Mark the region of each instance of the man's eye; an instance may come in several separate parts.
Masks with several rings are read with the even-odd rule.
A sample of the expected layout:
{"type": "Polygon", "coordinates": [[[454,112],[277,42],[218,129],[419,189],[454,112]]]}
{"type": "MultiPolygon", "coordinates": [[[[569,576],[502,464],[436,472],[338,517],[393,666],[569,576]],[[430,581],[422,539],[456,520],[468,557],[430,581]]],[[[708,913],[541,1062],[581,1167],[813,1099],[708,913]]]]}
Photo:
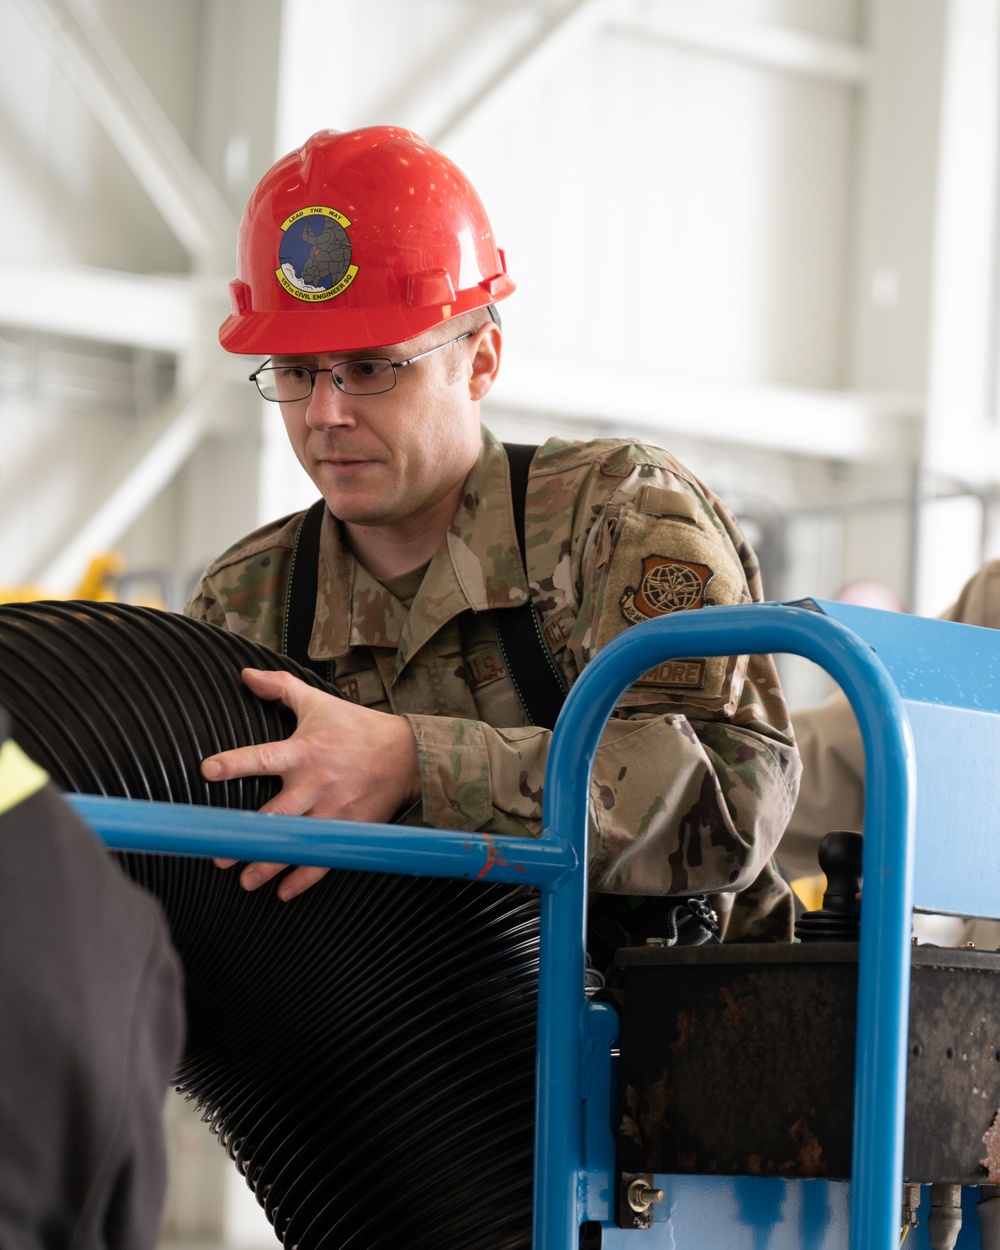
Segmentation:
{"type": "Polygon", "coordinates": [[[368,359],[348,362],[342,367],[350,380],[369,380],[383,374],[389,367],[388,362],[376,359],[368,359]]]}
{"type": "Polygon", "coordinates": [[[275,376],[278,381],[299,382],[308,380],[309,376],[309,370],[300,366],[286,366],[275,369],[275,376]]]}

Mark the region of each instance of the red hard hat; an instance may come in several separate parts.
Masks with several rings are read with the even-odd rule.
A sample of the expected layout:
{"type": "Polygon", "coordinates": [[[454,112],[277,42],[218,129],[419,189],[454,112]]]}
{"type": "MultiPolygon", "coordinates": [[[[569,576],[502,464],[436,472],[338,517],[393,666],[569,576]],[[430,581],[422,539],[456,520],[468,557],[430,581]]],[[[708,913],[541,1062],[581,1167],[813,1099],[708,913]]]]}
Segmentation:
{"type": "Polygon", "coordinates": [[[503,299],[515,290],[480,199],[466,177],[451,161],[410,131],[392,127],[370,127],[347,132],[321,131],[272,167],[252,193],[239,227],[237,277],[230,285],[232,312],[220,327],[220,344],[230,352],[263,355],[362,350],[411,340],[445,320],[503,299]]]}

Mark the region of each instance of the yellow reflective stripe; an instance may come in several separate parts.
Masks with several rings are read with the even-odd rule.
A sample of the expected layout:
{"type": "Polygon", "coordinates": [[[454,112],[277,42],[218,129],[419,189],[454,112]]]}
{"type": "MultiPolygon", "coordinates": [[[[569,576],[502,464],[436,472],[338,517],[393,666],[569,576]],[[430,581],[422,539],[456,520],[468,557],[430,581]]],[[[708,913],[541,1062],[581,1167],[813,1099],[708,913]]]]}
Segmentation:
{"type": "Polygon", "coordinates": [[[48,774],[25,754],[15,742],[8,740],[0,747],[0,815],[29,797],[43,787],[48,780],[48,774]]]}

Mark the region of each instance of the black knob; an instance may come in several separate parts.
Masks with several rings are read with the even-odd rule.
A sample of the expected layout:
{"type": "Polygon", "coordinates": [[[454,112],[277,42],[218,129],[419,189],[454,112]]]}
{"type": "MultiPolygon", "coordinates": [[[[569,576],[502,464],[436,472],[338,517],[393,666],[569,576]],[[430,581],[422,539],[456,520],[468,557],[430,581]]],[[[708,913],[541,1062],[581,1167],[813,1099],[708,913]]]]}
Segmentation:
{"type": "Polygon", "coordinates": [[[802,941],[857,941],[859,936],[860,906],[859,898],[862,873],[862,835],[854,831],[833,831],[824,836],[819,851],[819,862],[828,880],[821,909],[805,913],[796,921],[795,934],[802,941]]]}

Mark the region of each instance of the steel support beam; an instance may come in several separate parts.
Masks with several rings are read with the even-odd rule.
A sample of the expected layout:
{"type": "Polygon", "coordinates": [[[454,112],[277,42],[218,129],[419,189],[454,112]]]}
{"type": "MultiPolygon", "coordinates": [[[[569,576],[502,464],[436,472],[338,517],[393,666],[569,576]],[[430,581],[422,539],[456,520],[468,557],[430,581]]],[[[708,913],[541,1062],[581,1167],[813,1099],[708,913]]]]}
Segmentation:
{"type": "Polygon", "coordinates": [[[546,74],[556,60],[564,58],[575,43],[602,28],[611,34],[644,40],[654,39],[714,55],[724,56],[795,74],[857,86],[868,84],[872,62],[866,48],[773,24],[743,21],[717,14],[705,15],[688,3],[662,3],[652,10],[644,6],[640,11],[617,0],[570,0],[556,9],[543,8],[541,21],[534,33],[503,60],[472,92],[454,102],[439,121],[428,128],[429,140],[442,147],[456,130],[478,117],[483,109],[499,107],[525,90],[526,81],[546,74]]]}
{"type": "Polygon", "coordinates": [[[158,419],[140,427],[125,455],[126,467],[100,506],[83,525],[72,525],[55,546],[57,553],[32,580],[57,592],[77,584],[93,553],[113,547],[129,527],[179,470],[198,446],[215,421],[224,398],[225,384],[214,378],[205,383],[192,395],[170,405],[158,419]]]}
{"type": "Polygon", "coordinates": [[[705,14],[689,2],[663,0],[652,8],[643,8],[641,18],[628,20],[622,6],[605,2],[605,17],[608,32],[644,40],[655,39],[670,44],[807,77],[859,86],[867,85],[871,75],[871,56],[867,49],[852,43],[814,35],[788,26],[739,19],[714,12],[705,14]]]}
{"type": "Polygon", "coordinates": [[[601,0],[571,0],[546,16],[536,31],[498,66],[471,95],[459,101],[441,121],[429,131],[429,141],[436,146],[444,146],[455,131],[470,121],[486,106],[497,107],[524,89],[526,79],[542,76],[555,59],[564,55],[568,46],[593,32],[601,19],[603,12],[601,0]]]}
{"type": "Polygon", "coordinates": [[[118,344],[177,354],[191,349],[202,332],[208,310],[218,322],[227,308],[224,286],[216,278],[202,284],[193,279],[143,275],[79,265],[23,261],[8,257],[0,258],[0,324],[42,333],[82,337],[94,342],[118,344]],[[59,291],[59,300],[52,299],[52,291],[59,291]]]}
{"type": "Polygon", "coordinates": [[[14,0],[50,54],[54,66],[67,78],[135,175],[152,202],[199,268],[211,273],[218,269],[219,257],[231,255],[238,225],[228,205],[187,147],[132,64],[92,8],[82,6],[72,11],[60,0],[14,0]]]}

